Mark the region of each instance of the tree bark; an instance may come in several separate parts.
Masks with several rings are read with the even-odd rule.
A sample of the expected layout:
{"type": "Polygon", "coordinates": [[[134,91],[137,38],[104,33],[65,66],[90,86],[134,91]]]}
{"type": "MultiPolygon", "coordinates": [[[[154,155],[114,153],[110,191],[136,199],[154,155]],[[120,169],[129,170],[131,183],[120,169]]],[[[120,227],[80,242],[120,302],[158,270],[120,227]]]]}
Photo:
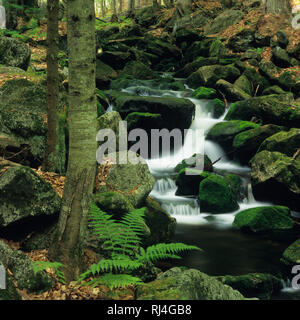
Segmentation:
{"type": "Polygon", "coordinates": [[[279,14],[290,13],[291,11],[290,4],[289,0],[263,0],[263,1],[265,4],[265,12],[268,13],[279,14]]]}
{"type": "Polygon", "coordinates": [[[65,162],[62,156],[60,158],[59,131],[58,113],[59,99],[59,90],[58,67],[58,40],[59,42],[58,25],[59,0],[47,0],[47,14],[48,18],[47,23],[47,125],[48,123],[47,140],[45,158],[43,166],[45,171],[57,172],[63,174],[65,170],[65,162]]]}
{"type": "Polygon", "coordinates": [[[96,153],[97,149],[96,136],[96,126],[97,108],[95,96],[95,70],[96,66],[95,47],[95,13],[93,0],[74,0],[68,2],[68,15],[67,19],[68,27],[69,76],[69,160],[59,220],[49,252],[49,257],[53,260],[60,261],[65,265],[64,270],[67,282],[76,279],[83,270],[83,245],[86,228],[86,222],[92,195],[96,172],[96,153]]]}

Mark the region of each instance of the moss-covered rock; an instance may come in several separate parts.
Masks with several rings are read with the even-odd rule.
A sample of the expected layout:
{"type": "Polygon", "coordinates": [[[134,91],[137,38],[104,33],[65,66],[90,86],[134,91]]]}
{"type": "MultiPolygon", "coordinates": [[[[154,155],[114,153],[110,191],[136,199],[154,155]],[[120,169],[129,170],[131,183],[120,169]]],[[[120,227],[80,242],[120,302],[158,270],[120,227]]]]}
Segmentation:
{"type": "Polygon", "coordinates": [[[177,186],[176,195],[181,196],[187,196],[198,195],[199,193],[199,185],[202,180],[208,177],[211,173],[198,170],[190,168],[185,168],[180,170],[176,177],[176,181],[175,182],[177,186]]]}
{"type": "Polygon", "coordinates": [[[132,112],[126,116],[125,121],[127,121],[127,125],[128,131],[139,128],[145,130],[149,133],[151,129],[157,128],[162,129],[165,127],[163,122],[162,119],[162,115],[158,113],[137,112],[132,112]]]}
{"type": "Polygon", "coordinates": [[[231,101],[238,101],[248,99],[251,97],[248,93],[244,92],[241,88],[234,84],[232,84],[225,80],[221,79],[216,82],[216,88],[222,93],[231,101]]]}
{"type": "Polygon", "coordinates": [[[154,199],[150,197],[147,197],[144,205],[146,206],[145,219],[146,225],[149,227],[151,234],[144,239],[143,243],[146,247],[154,244],[170,242],[175,232],[176,226],[176,220],[170,216],[170,214],[160,206],[160,204],[154,199]]]}
{"type": "Polygon", "coordinates": [[[0,178],[0,227],[6,227],[13,223],[27,218],[31,218],[54,215],[59,212],[60,208],[61,200],[59,196],[49,183],[45,181],[38,175],[28,167],[20,166],[15,166],[7,169],[3,172],[0,178]]]}
{"type": "Polygon", "coordinates": [[[198,166],[198,169],[200,165],[203,165],[203,170],[206,171],[213,171],[212,162],[208,156],[206,155],[204,155],[204,157],[199,154],[195,154],[191,157],[186,159],[184,159],[178,164],[176,166],[174,170],[177,172],[181,171],[182,169],[189,168],[193,168],[197,169],[198,166]],[[204,163],[201,162],[204,161],[204,163]]]}
{"type": "Polygon", "coordinates": [[[252,87],[251,83],[247,77],[243,74],[234,82],[234,84],[235,86],[239,88],[244,92],[251,96],[252,94],[252,87]]]}
{"type": "Polygon", "coordinates": [[[41,292],[46,291],[54,284],[52,279],[47,276],[45,272],[39,272],[35,275],[32,269],[32,262],[23,252],[19,251],[15,251],[11,249],[0,240],[0,251],[1,261],[5,267],[9,269],[12,273],[18,284],[18,289],[25,289],[29,292],[33,292],[37,293],[41,292]]]}
{"type": "Polygon", "coordinates": [[[224,102],[217,98],[214,99],[209,101],[205,106],[206,110],[208,110],[211,114],[213,118],[219,118],[224,114],[225,110],[225,104],[224,102]]]}
{"type": "Polygon", "coordinates": [[[235,217],[233,225],[243,231],[250,231],[256,233],[264,233],[280,231],[285,231],[289,232],[294,227],[294,223],[290,216],[290,211],[288,207],[278,206],[268,206],[262,207],[252,208],[239,212],[235,217]]]}
{"type": "MultiPolygon", "coordinates": [[[[121,193],[125,195],[134,207],[141,207],[146,198],[153,188],[155,181],[154,177],[150,174],[148,166],[144,159],[131,151],[122,151],[120,152],[108,154],[107,159],[116,159],[109,169],[104,184],[99,186],[97,190],[98,193],[113,191],[121,193]]],[[[103,161],[105,161],[104,157],[103,161]]]]}
{"type": "Polygon", "coordinates": [[[238,291],[242,294],[247,298],[256,297],[260,299],[267,300],[271,298],[271,295],[277,292],[282,288],[282,284],[280,279],[270,274],[264,273],[252,273],[248,274],[235,276],[229,275],[216,277],[216,279],[238,291]]]}
{"type": "Polygon", "coordinates": [[[223,213],[232,212],[239,208],[236,198],[231,189],[224,178],[220,176],[216,175],[210,175],[200,182],[199,191],[199,197],[201,212],[219,213],[223,213]]]}
{"type": "Polygon", "coordinates": [[[251,30],[247,29],[245,29],[239,32],[229,39],[228,43],[228,47],[235,52],[242,52],[246,51],[254,45],[255,39],[254,34],[255,32],[251,30]]]}
{"type": "Polygon", "coordinates": [[[271,201],[277,204],[289,206],[292,210],[300,210],[299,200],[300,188],[299,175],[300,177],[300,155],[294,159],[278,152],[272,152],[264,150],[255,155],[251,162],[251,178],[254,197],[258,200],[267,201],[271,201]]]}
{"type": "Polygon", "coordinates": [[[133,112],[149,113],[156,114],[161,114],[163,123],[165,124],[165,128],[171,130],[175,128],[184,129],[189,128],[193,118],[195,110],[195,105],[190,101],[186,99],[181,98],[167,97],[153,97],[131,96],[120,95],[115,101],[115,107],[118,112],[124,117],[133,112]]]}
{"type": "Polygon", "coordinates": [[[300,264],[300,239],[298,239],[287,248],[283,253],[282,259],[281,260],[285,265],[292,266],[300,264]]]}
{"type": "Polygon", "coordinates": [[[0,273],[3,269],[6,274],[5,276],[6,282],[6,289],[0,288],[0,301],[3,300],[21,300],[21,297],[13,283],[11,277],[5,269],[5,268],[1,261],[0,262],[0,273]]]}
{"type": "Polygon", "coordinates": [[[211,43],[209,51],[209,56],[212,57],[222,57],[226,55],[226,51],[227,51],[225,46],[220,39],[216,39],[211,43]]]}
{"type": "Polygon", "coordinates": [[[157,280],[137,287],[137,299],[140,300],[245,300],[242,294],[228,286],[223,284],[219,281],[195,269],[182,270],[181,268],[177,267],[169,270],[160,275],[157,280]]]}
{"type": "Polygon", "coordinates": [[[282,125],[292,127],[299,127],[300,119],[300,103],[293,100],[293,96],[290,94],[283,94],[279,95],[273,95],[257,97],[251,98],[244,101],[240,101],[235,103],[231,105],[229,110],[225,118],[227,120],[233,120],[237,119],[246,120],[250,120],[254,117],[261,119],[264,124],[272,123],[273,124],[282,125]]]}
{"type": "Polygon", "coordinates": [[[96,87],[100,89],[108,88],[110,84],[111,80],[115,79],[118,75],[116,71],[111,67],[100,60],[98,58],[96,61],[96,87]]]}
{"type": "Polygon", "coordinates": [[[278,126],[270,124],[266,125],[252,129],[244,131],[236,135],[233,140],[232,146],[234,150],[234,157],[242,163],[247,164],[250,160],[256,153],[260,147],[264,140],[271,136],[272,136],[283,129],[283,127],[278,126]]]}
{"type": "Polygon", "coordinates": [[[259,149],[258,152],[263,151],[261,150],[275,151],[283,153],[291,157],[296,153],[300,146],[300,129],[294,128],[293,128],[288,131],[282,131],[278,132],[264,140],[259,149]]]}
{"type": "Polygon", "coordinates": [[[123,74],[132,76],[137,79],[144,80],[154,79],[158,77],[157,73],[150,69],[151,68],[141,62],[137,61],[132,61],[128,63],[127,63],[125,67],[122,72],[123,74]]]}
{"type": "Polygon", "coordinates": [[[108,191],[109,192],[98,193],[94,195],[94,200],[98,207],[105,212],[114,215],[115,218],[120,218],[126,213],[130,212],[135,209],[134,208],[133,206],[127,198],[127,197],[122,194],[118,192],[108,191]]]}
{"type": "Polygon", "coordinates": [[[211,128],[207,134],[207,139],[210,140],[214,141],[218,143],[224,148],[227,150],[231,150],[232,148],[232,143],[235,136],[241,132],[259,127],[259,125],[255,123],[247,121],[233,120],[231,121],[227,121],[218,123],[211,128]]]}
{"type": "Polygon", "coordinates": [[[225,181],[228,185],[234,197],[237,201],[241,201],[242,199],[242,179],[239,175],[233,174],[227,173],[229,174],[225,174],[224,179],[225,181]]]}
{"type": "Polygon", "coordinates": [[[194,97],[198,99],[213,99],[217,97],[217,93],[215,89],[212,88],[200,87],[194,91],[194,97]]]}
{"type": "Polygon", "coordinates": [[[5,66],[17,67],[22,69],[26,71],[29,65],[30,61],[31,52],[29,48],[26,44],[19,40],[15,38],[3,37],[4,36],[0,37],[0,64],[7,65],[5,66]]]}

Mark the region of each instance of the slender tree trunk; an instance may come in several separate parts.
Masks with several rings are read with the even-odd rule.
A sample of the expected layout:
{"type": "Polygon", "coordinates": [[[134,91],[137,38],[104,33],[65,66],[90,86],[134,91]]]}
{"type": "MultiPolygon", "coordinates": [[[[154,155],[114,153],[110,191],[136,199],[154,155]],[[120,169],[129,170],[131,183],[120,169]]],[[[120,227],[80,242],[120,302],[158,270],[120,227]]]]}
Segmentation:
{"type": "Polygon", "coordinates": [[[67,19],[68,27],[69,76],[69,128],[70,132],[69,149],[69,160],[60,215],[56,231],[49,252],[49,257],[53,260],[60,261],[65,265],[64,270],[68,282],[77,278],[83,269],[83,244],[85,235],[87,215],[89,211],[96,171],[96,125],[97,109],[95,95],[95,51],[95,13],[93,0],[68,0],[68,15],[67,19]]]}
{"type": "Polygon", "coordinates": [[[119,13],[122,13],[123,11],[123,0],[119,0],[119,13]]]}
{"type": "Polygon", "coordinates": [[[116,0],[112,0],[112,3],[113,15],[117,15],[117,11],[116,0]]]}
{"type": "Polygon", "coordinates": [[[63,173],[65,169],[65,162],[60,156],[59,133],[58,113],[59,97],[58,60],[58,22],[59,0],[47,0],[47,14],[48,18],[47,25],[47,121],[48,127],[46,152],[43,167],[47,171],[63,173]]]}
{"type": "Polygon", "coordinates": [[[290,4],[289,0],[264,0],[265,4],[265,12],[268,13],[278,14],[289,13],[291,12],[290,4]]]}
{"type": "Polygon", "coordinates": [[[105,5],[104,0],[101,0],[101,16],[104,17],[106,12],[105,11],[105,5]]]}
{"type": "Polygon", "coordinates": [[[135,0],[128,0],[128,10],[126,15],[127,17],[134,18],[135,14],[135,0]]]}

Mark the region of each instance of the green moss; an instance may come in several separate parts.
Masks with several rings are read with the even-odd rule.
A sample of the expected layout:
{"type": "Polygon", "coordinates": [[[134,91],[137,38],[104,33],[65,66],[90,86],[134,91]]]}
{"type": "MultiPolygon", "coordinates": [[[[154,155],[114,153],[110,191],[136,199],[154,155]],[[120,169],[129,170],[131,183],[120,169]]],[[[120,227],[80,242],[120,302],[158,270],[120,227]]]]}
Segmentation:
{"type": "Polygon", "coordinates": [[[240,212],[236,215],[233,224],[236,227],[242,230],[256,232],[264,232],[278,230],[285,230],[289,231],[294,227],[294,223],[290,216],[290,212],[289,208],[281,206],[270,206],[268,207],[260,207],[248,209],[240,212]]]}
{"type": "Polygon", "coordinates": [[[202,87],[197,88],[194,92],[194,97],[198,99],[212,99],[216,98],[217,94],[216,90],[212,88],[209,88],[201,86],[202,87]]]}
{"type": "Polygon", "coordinates": [[[225,110],[225,103],[219,99],[217,98],[216,98],[212,100],[206,105],[206,107],[212,114],[213,118],[219,118],[224,114],[225,110]]]}
{"type": "Polygon", "coordinates": [[[199,196],[200,206],[202,212],[220,213],[233,212],[239,208],[238,204],[231,190],[225,180],[225,179],[220,176],[216,175],[211,175],[200,182],[199,192],[199,196]]]}
{"type": "Polygon", "coordinates": [[[300,264],[300,239],[298,239],[287,248],[283,253],[283,257],[282,261],[287,265],[289,265],[293,266],[299,264],[300,264]]]}
{"type": "Polygon", "coordinates": [[[127,121],[127,127],[129,131],[136,128],[141,128],[145,130],[150,129],[157,127],[161,127],[162,125],[162,118],[161,114],[156,113],[140,112],[132,112],[126,116],[125,121],[127,121]]]}

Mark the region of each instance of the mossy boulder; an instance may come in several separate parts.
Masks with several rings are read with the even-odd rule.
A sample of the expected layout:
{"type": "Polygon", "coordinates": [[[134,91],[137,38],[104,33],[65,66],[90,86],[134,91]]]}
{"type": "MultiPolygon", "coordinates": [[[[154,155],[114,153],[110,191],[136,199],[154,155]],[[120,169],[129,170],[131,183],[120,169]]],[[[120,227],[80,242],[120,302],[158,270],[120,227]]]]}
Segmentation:
{"type": "Polygon", "coordinates": [[[162,129],[164,128],[164,124],[162,119],[162,115],[158,113],[137,112],[132,112],[126,116],[125,121],[127,121],[127,127],[129,132],[134,129],[143,129],[150,133],[151,129],[157,128],[162,129]]]}
{"type": "Polygon", "coordinates": [[[200,182],[199,191],[199,199],[201,212],[220,213],[226,213],[236,211],[239,207],[236,198],[230,187],[224,178],[218,175],[210,175],[204,179],[200,182]]]}
{"type": "Polygon", "coordinates": [[[213,118],[219,118],[224,114],[225,110],[225,103],[221,100],[217,98],[214,99],[209,101],[205,106],[206,110],[210,112],[213,118]]]}
{"type": "Polygon", "coordinates": [[[190,75],[187,79],[187,84],[192,88],[196,88],[200,86],[211,87],[215,87],[216,82],[221,79],[231,82],[235,81],[240,75],[240,71],[232,65],[211,65],[207,66],[201,67],[199,69],[190,75]]]}
{"type": "Polygon", "coordinates": [[[116,79],[118,75],[116,71],[111,67],[100,60],[98,58],[96,61],[96,87],[100,89],[104,89],[109,88],[109,87],[111,80],[116,79]]]}
{"type": "Polygon", "coordinates": [[[21,300],[21,297],[16,288],[11,278],[11,277],[5,269],[5,268],[1,261],[0,262],[0,272],[4,270],[5,274],[6,284],[6,289],[0,288],[0,301],[3,300],[21,300]]]}
{"type": "Polygon", "coordinates": [[[282,88],[277,85],[272,85],[274,86],[271,86],[263,90],[262,95],[266,95],[279,94],[285,94],[289,92],[284,91],[282,88]]]}
{"type": "Polygon", "coordinates": [[[143,240],[143,245],[148,246],[159,243],[163,243],[170,242],[175,233],[176,225],[176,219],[171,217],[171,216],[167,211],[163,209],[159,203],[154,199],[150,197],[147,197],[144,204],[146,208],[145,217],[145,224],[149,227],[151,234],[143,240]]]}
{"type": "Polygon", "coordinates": [[[206,139],[211,140],[218,143],[226,150],[231,150],[232,148],[232,143],[235,136],[240,133],[251,129],[258,128],[259,126],[258,124],[248,121],[234,120],[229,121],[219,122],[211,128],[207,134],[206,139]]]}
{"type": "Polygon", "coordinates": [[[286,265],[290,266],[299,265],[300,263],[300,239],[298,239],[289,246],[283,253],[283,255],[281,261],[286,265]]]}
{"type": "Polygon", "coordinates": [[[260,299],[267,300],[271,298],[272,294],[276,293],[282,288],[282,284],[280,279],[270,274],[264,273],[250,273],[248,274],[235,276],[229,275],[216,277],[216,279],[238,291],[242,294],[247,298],[256,297],[260,299]]]}
{"type": "Polygon", "coordinates": [[[146,198],[151,191],[155,183],[155,179],[150,173],[148,166],[144,159],[131,151],[123,151],[115,153],[110,153],[104,158],[102,164],[107,160],[113,162],[108,171],[108,173],[103,185],[100,185],[97,190],[98,193],[113,191],[124,194],[135,208],[142,206],[146,198]]]}
{"type": "Polygon", "coordinates": [[[6,65],[7,66],[16,67],[22,69],[26,71],[29,65],[30,61],[31,52],[28,46],[23,42],[15,38],[3,37],[4,36],[0,37],[0,64],[6,65]]]}
{"type": "Polygon", "coordinates": [[[163,123],[165,124],[165,128],[171,130],[175,128],[184,129],[189,128],[193,118],[195,110],[195,105],[190,101],[186,99],[181,98],[167,97],[153,97],[131,96],[120,95],[115,101],[115,109],[125,118],[129,114],[133,112],[149,113],[156,114],[161,114],[163,123]]]}
{"type": "Polygon", "coordinates": [[[300,189],[300,182],[299,178],[300,174],[300,157],[299,155],[294,159],[279,152],[272,152],[264,150],[255,155],[251,161],[251,180],[254,197],[258,200],[267,201],[271,201],[277,204],[289,206],[293,210],[299,211],[300,209],[299,201],[300,189]]]}
{"type": "Polygon", "coordinates": [[[180,170],[176,177],[176,178],[175,182],[177,186],[176,195],[181,196],[190,196],[195,195],[195,196],[199,194],[199,185],[202,180],[208,177],[211,173],[205,172],[191,168],[185,168],[180,170]]]}
{"type": "Polygon", "coordinates": [[[286,50],[278,46],[277,46],[272,49],[272,61],[279,67],[283,68],[287,68],[291,66],[291,59],[288,54],[286,50]]]}
{"type": "Polygon", "coordinates": [[[209,51],[209,56],[212,57],[222,57],[226,55],[226,51],[227,51],[225,46],[221,40],[220,39],[216,39],[211,43],[209,51]]]}
{"type": "Polygon", "coordinates": [[[213,99],[217,97],[217,93],[215,89],[212,88],[200,87],[194,91],[194,97],[198,99],[213,99]]]}
{"type": "Polygon", "coordinates": [[[225,181],[228,185],[234,197],[237,201],[241,201],[242,199],[242,183],[243,185],[242,179],[239,175],[233,174],[227,173],[229,174],[225,174],[224,179],[225,181]]]}
{"type": "Polygon", "coordinates": [[[154,79],[158,77],[157,73],[150,69],[150,67],[146,65],[141,62],[137,61],[132,61],[128,63],[127,63],[122,72],[123,74],[132,76],[137,79],[144,80],[154,79]]]}
{"type": "Polygon", "coordinates": [[[243,300],[245,299],[242,294],[228,286],[223,284],[219,281],[195,269],[190,269],[184,270],[178,267],[175,267],[165,272],[159,276],[157,280],[151,282],[137,287],[137,300],[243,300]]]}
{"type": "Polygon", "coordinates": [[[120,218],[119,219],[125,214],[130,212],[134,210],[133,206],[127,198],[126,196],[121,193],[112,191],[107,191],[109,192],[98,193],[94,195],[94,200],[97,206],[103,211],[113,215],[115,219],[116,218],[120,218]]]}
{"type": "Polygon", "coordinates": [[[39,293],[50,289],[55,282],[43,271],[34,274],[32,267],[32,262],[23,252],[19,251],[15,251],[9,248],[4,242],[0,241],[0,251],[1,261],[5,267],[11,271],[18,284],[18,289],[25,289],[29,292],[35,293],[39,293]]]}
{"type": "Polygon", "coordinates": [[[288,207],[280,206],[265,206],[263,207],[251,208],[240,212],[236,215],[233,224],[237,228],[247,232],[262,233],[270,233],[280,231],[289,232],[294,228],[294,223],[290,215],[290,210],[288,207]]]}
{"type": "Polygon", "coordinates": [[[251,83],[247,77],[243,74],[234,82],[235,87],[237,87],[247,94],[251,96],[252,94],[252,87],[251,83]]]}
{"type": "Polygon", "coordinates": [[[225,96],[231,101],[238,101],[248,99],[251,97],[248,93],[244,92],[241,88],[236,85],[229,82],[225,80],[221,79],[216,82],[216,88],[225,96]]]}
{"type": "MultiPolygon", "coordinates": [[[[264,125],[256,128],[244,131],[238,134],[234,137],[232,145],[234,152],[234,158],[238,160],[243,164],[247,164],[250,160],[256,153],[260,147],[261,144],[269,137],[281,131],[284,128],[282,127],[270,124],[264,125]]],[[[269,150],[272,151],[274,150],[269,150]]]]}
{"type": "Polygon", "coordinates": [[[5,169],[0,178],[0,226],[5,227],[25,219],[32,218],[45,217],[57,214],[60,209],[61,199],[52,186],[32,170],[28,167],[20,166],[16,166],[5,169]]]}
{"type": "Polygon", "coordinates": [[[289,156],[289,157],[293,157],[294,155],[300,147],[300,129],[294,128],[293,128],[288,131],[282,131],[278,132],[264,140],[259,149],[258,152],[263,151],[261,150],[275,151],[283,153],[289,156]]]}
{"type": "Polygon", "coordinates": [[[229,39],[228,43],[228,47],[235,52],[242,52],[246,51],[254,45],[255,39],[255,32],[251,30],[247,29],[244,29],[229,39]]]}
{"type": "Polygon", "coordinates": [[[181,171],[183,169],[188,168],[192,168],[197,169],[197,166],[199,169],[199,166],[203,165],[203,170],[206,171],[213,171],[213,168],[212,163],[210,159],[207,155],[202,156],[199,154],[195,154],[191,157],[186,159],[184,159],[179,163],[176,166],[174,170],[177,172],[181,171]],[[201,162],[204,161],[204,163],[201,162]]]}
{"type": "Polygon", "coordinates": [[[300,103],[293,100],[293,96],[290,94],[281,94],[279,95],[271,95],[267,96],[255,97],[242,101],[237,102],[231,105],[229,110],[225,118],[227,120],[234,120],[238,119],[243,120],[250,120],[254,117],[258,118],[265,124],[269,124],[269,123],[286,126],[293,127],[300,127],[300,103]]]}

